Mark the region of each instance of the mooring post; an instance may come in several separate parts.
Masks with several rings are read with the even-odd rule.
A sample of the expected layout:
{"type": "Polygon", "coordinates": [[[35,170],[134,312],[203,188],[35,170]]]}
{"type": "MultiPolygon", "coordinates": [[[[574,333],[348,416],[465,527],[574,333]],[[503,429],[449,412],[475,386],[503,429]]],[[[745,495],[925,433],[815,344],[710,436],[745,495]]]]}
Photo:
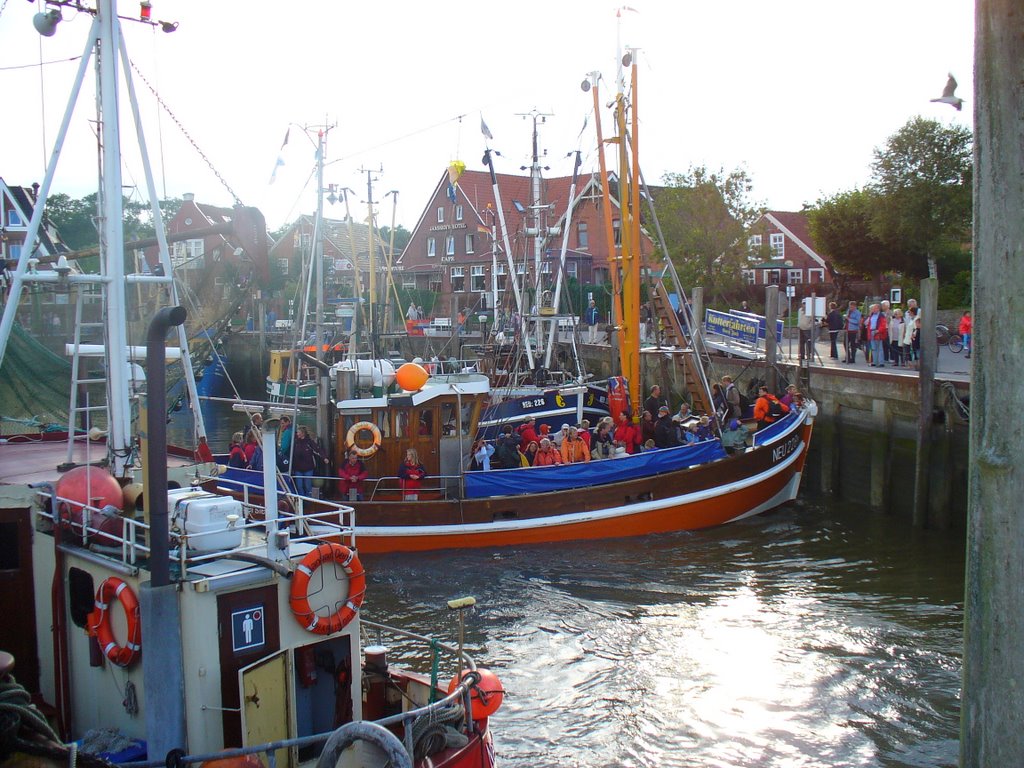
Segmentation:
{"type": "Polygon", "coordinates": [[[886,510],[888,506],[888,489],[887,484],[888,474],[891,419],[887,401],[879,398],[872,401],[872,427],[870,465],[870,507],[875,510],[886,510]]]}
{"type": "MultiPolygon", "coordinates": [[[[691,306],[692,314],[692,326],[690,329],[691,335],[695,338],[703,335],[703,315],[704,311],[703,304],[703,287],[693,287],[692,292],[691,306]]],[[[693,344],[697,349],[701,349],[699,345],[693,344]]]]}
{"type": "Polygon", "coordinates": [[[765,355],[767,368],[766,375],[766,385],[773,394],[778,392],[777,351],[776,330],[779,307],[779,290],[777,285],[768,285],[765,291],[765,314],[766,318],[765,337],[765,355]]]}
{"type": "Polygon", "coordinates": [[[1024,493],[1024,465],[1019,454],[1024,439],[1024,390],[1019,381],[1024,360],[1024,316],[1017,308],[1024,277],[1024,140],[1024,89],[1021,84],[1024,55],[1024,19],[1019,0],[977,0],[975,16],[973,284],[974,332],[971,345],[973,361],[968,482],[968,525],[960,766],[964,768],[1024,765],[1024,730],[1019,726],[1024,704],[1024,618],[1022,595],[1024,556],[1024,518],[1020,508],[1024,493]]]}
{"type": "Polygon", "coordinates": [[[821,459],[820,482],[822,494],[832,495],[838,487],[838,459],[839,455],[838,446],[838,409],[835,398],[830,395],[825,395],[818,404],[819,408],[819,416],[815,422],[815,441],[818,446],[819,454],[821,459]]]}
{"type": "Polygon", "coordinates": [[[935,331],[937,304],[938,282],[936,278],[926,278],[921,281],[921,292],[920,315],[921,321],[920,344],[921,359],[919,365],[920,408],[918,426],[914,492],[913,525],[917,527],[925,527],[928,519],[929,476],[932,470],[930,463],[934,400],[934,377],[938,350],[935,331]]]}

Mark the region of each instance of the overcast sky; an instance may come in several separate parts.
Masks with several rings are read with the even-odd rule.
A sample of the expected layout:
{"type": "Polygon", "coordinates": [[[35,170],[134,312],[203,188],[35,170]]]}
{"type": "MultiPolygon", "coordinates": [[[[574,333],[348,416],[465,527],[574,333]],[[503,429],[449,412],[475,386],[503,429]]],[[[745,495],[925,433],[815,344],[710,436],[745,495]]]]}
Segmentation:
{"type": "MultiPolygon", "coordinates": [[[[153,18],[180,22],[170,35],[127,21],[124,26],[129,55],[174,114],[161,113],[145,83],[136,79],[159,194],[174,197],[193,191],[199,201],[230,206],[232,196],[177,126],[179,122],[242,202],[262,208],[272,229],[315,208],[314,145],[317,125],[333,125],[327,136],[325,183],[354,189],[355,216],[365,217],[366,177],[359,169],[375,170],[375,199],[398,189],[397,222],[411,229],[449,161],[460,159],[471,169],[482,170],[481,114],[493,132],[497,171],[514,174],[530,161],[530,122],[517,115],[535,110],[550,114],[539,136],[551,176],[571,173],[568,153],[581,148],[586,171],[598,165],[591,117],[592,97],[579,89],[587,71],[602,72],[602,101],[614,97],[617,31],[624,46],[639,47],[640,162],[649,184],[694,165],[747,170],[754,183],[753,200],[786,211],[868,182],[873,150],[915,115],[971,127],[974,5],[964,0],[863,0],[854,4],[814,0],[633,0],[618,24],[615,5],[594,0],[520,0],[514,3],[309,0],[301,3],[260,0],[153,0],[153,18]],[[940,95],[949,71],[957,77],[965,111],[928,101],[940,95]],[[274,185],[269,183],[289,123],[291,137],[274,185]]],[[[0,173],[9,184],[41,182],[66,103],[89,27],[88,17],[66,9],[54,37],[43,39],[32,29],[33,3],[9,0],[0,19],[0,75],[6,107],[0,173]]],[[[92,74],[88,75],[52,189],[77,197],[95,190],[96,173],[92,74]]],[[[145,189],[132,129],[124,138],[124,184],[145,189]]],[[[391,223],[390,197],[379,210],[380,224],[391,223]]],[[[121,15],[137,14],[138,3],[119,3],[121,15]]],[[[340,219],[344,210],[336,204],[326,214],[340,219]]],[[[129,127],[127,97],[121,119],[129,127]]]]}

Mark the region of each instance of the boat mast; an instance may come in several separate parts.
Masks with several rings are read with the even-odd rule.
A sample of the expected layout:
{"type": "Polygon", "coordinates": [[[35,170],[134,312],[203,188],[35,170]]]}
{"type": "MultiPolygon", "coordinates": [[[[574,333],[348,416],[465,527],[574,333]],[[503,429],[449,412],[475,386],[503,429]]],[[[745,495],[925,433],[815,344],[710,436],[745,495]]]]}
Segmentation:
{"type": "Polygon", "coordinates": [[[622,244],[622,321],[619,344],[621,371],[628,381],[632,413],[639,414],[640,400],[640,352],[639,329],[640,267],[641,255],[638,165],[637,68],[635,50],[631,50],[619,60],[622,66],[631,66],[631,100],[633,134],[629,137],[627,127],[627,104],[625,96],[625,77],[620,67],[618,94],[616,98],[616,117],[619,135],[621,232],[622,244]]]}
{"type": "MultiPolygon", "coordinates": [[[[559,258],[558,271],[553,299],[553,307],[556,315],[552,319],[545,353],[544,368],[550,369],[553,346],[557,335],[560,300],[565,264],[570,226],[576,198],[576,191],[581,163],[581,154],[578,149],[575,153],[573,173],[565,215],[563,221],[562,239],[559,258]]],[[[582,379],[582,373],[577,356],[577,370],[582,379]]]]}
{"type": "Polygon", "coordinates": [[[368,215],[367,219],[368,259],[369,274],[368,279],[369,300],[368,313],[368,345],[371,359],[376,360],[378,356],[378,332],[375,314],[375,306],[378,300],[376,281],[376,239],[374,231],[375,216],[372,184],[374,180],[372,176],[373,171],[365,169],[367,184],[367,199],[368,215]]]}

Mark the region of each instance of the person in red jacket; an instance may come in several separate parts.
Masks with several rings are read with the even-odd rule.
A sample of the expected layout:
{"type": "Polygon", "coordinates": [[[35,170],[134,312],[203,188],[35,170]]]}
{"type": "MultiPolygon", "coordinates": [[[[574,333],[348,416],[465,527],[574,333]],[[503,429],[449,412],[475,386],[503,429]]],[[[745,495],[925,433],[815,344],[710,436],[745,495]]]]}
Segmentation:
{"type": "Polygon", "coordinates": [[[619,416],[619,420],[614,429],[614,438],[616,443],[620,443],[625,447],[627,454],[633,454],[638,452],[641,441],[641,433],[639,425],[634,425],[625,412],[620,412],[619,416]]]}
{"type": "Polygon", "coordinates": [[[355,450],[349,449],[347,461],[339,466],[337,473],[340,479],[339,484],[339,489],[342,499],[352,500],[352,492],[355,492],[355,500],[363,500],[363,482],[369,474],[366,467],[355,450]]]}
{"type": "Polygon", "coordinates": [[[417,451],[411,448],[407,450],[405,460],[399,468],[398,473],[400,480],[403,496],[403,500],[418,500],[420,486],[427,473],[424,467],[419,461],[417,451]]]}
{"type": "Polygon", "coordinates": [[[528,446],[532,442],[540,443],[540,437],[536,431],[535,424],[535,417],[529,415],[524,423],[518,429],[521,440],[520,445],[524,447],[528,446]]]}
{"type": "Polygon", "coordinates": [[[544,466],[557,465],[562,463],[561,456],[559,452],[553,447],[551,441],[547,438],[543,438],[540,442],[540,446],[534,458],[533,467],[544,466]]]}
{"type": "Polygon", "coordinates": [[[865,323],[865,328],[871,347],[871,367],[885,367],[884,342],[888,340],[887,316],[882,312],[880,304],[872,304],[870,308],[870,314],[865,323]]]}
{"type": "Polygon", "coordinates": [[[962,316],[959,322],[958,331],[962,338],[967,359],[971,356],[972,319],[970,310],[963,312],[962,316]]]}

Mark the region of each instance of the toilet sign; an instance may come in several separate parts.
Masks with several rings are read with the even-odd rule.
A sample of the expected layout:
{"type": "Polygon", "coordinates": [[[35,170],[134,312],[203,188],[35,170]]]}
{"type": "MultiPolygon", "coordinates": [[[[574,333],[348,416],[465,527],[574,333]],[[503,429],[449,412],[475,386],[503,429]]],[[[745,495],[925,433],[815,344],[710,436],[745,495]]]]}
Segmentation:
{"type": "Polygon", "coordinates": [[[235,653],[252,650],[265,644],[265,613],[262,605],[259,605],[236,611],[231,614],[232,634],[232,648],[235,653]]]}

